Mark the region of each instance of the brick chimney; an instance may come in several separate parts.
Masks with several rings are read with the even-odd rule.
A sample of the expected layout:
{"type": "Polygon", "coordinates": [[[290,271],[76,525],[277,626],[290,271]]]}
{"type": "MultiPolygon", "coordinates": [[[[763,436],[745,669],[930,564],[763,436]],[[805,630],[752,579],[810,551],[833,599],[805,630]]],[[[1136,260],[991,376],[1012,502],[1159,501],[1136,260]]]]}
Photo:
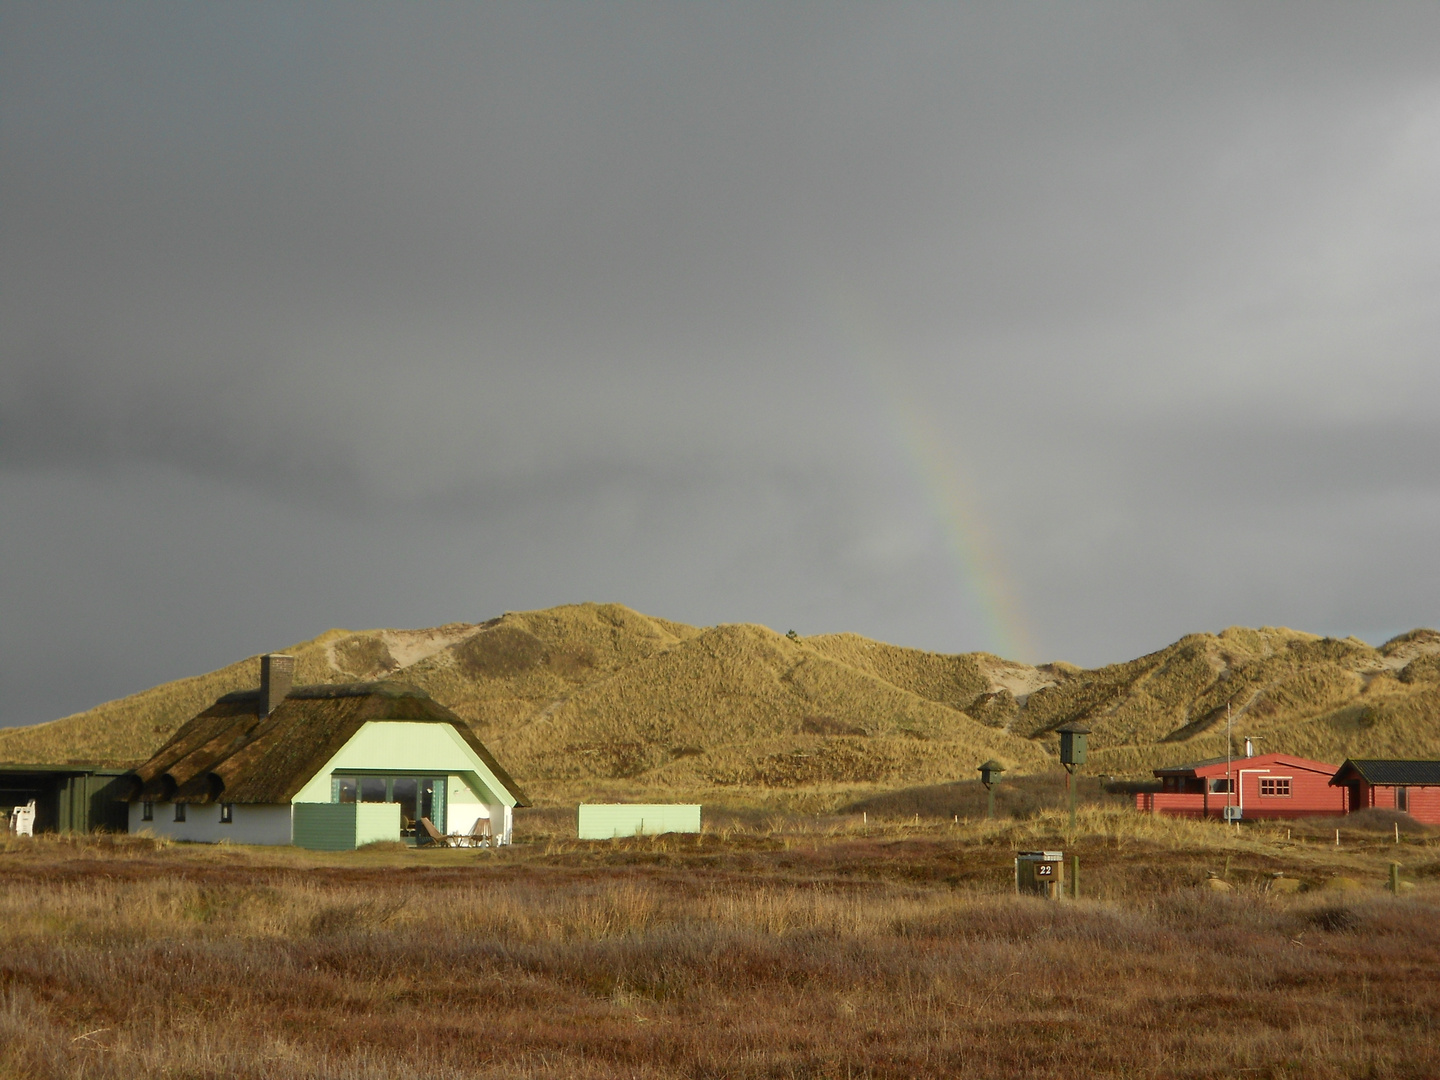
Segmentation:
{"type": "Polygon", "coordinates": [[[294,656],[280,654],[265,654],[261,658],[259,715],[263,717],[269,715],[284,699],[291,689],[294,671],[294,656]]]}

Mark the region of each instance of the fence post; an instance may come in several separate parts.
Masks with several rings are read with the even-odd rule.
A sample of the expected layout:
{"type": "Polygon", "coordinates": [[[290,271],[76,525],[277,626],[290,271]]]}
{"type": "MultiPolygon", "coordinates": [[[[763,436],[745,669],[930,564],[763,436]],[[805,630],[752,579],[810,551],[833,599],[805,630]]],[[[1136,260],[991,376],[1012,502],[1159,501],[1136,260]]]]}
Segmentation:
{"type": "Polygon", "coordinates": [[[1080,861],[1078,855],[1072,855],[1071,860],[1071,885],[1072,899],[1078,899],[1080,895],[1080,861]]]}
{"type": "Polygon", "coordinates": [[[1390,889],[1394,895],[1399,895],[1400,877],[1400,864],[1396,862],[1390,862],[1390,889]]]}

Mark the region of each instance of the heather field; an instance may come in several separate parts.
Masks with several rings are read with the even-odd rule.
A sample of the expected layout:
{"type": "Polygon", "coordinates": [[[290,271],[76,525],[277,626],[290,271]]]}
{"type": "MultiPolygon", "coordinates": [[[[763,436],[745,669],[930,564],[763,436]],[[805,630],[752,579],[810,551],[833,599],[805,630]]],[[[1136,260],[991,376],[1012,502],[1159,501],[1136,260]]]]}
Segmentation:
{"type": "Polygon", "coordinates": [[[1331,824],[1243,827],[1144,819],[1114,804],[1084,807],[1077,838],[1066,844],[1064,817],[1050,809],[992,823],[873,813],[832,817],[710,815],[704,835],[580,843],[562,810],[522,813],[517,846],[499,851],[368,850],[328,856],[283,849],[165,845],[145,837],[9,839],[0,855],[0,1076],[17,1077],[460,1078],[1075,1076],[1431,1077],[1440,1053],[1440,846],[1435,835],[1374,820],[1371,830],[1344,828],[1337,848],[1331,824]],[[1017,848],[1062,846],[1081,857],[1082,898],[1055,903],[1011,895],[1011,860],[1017,848]],[[1391,861],[1404,867],[1400,895],[1385,890],[1391,861]]]}

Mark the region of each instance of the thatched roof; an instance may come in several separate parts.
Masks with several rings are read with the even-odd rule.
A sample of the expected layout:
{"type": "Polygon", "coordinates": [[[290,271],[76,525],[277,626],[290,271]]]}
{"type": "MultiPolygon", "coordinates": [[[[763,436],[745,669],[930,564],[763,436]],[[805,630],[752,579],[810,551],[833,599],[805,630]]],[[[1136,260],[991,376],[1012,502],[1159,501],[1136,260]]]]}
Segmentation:
{"type": "Polygon", "coordinates": [[[184,725],[152,758],[136,770],[139,782],[132,798],[191,803],[221,801],[245,804],[287,804],[306,782],[369,721],[429,722],[451,725],[521,806],[529,805],[527,797],[462,719],[421,690],[388,681],[381,682],[294,687],[268,717],[259,717],[259,690],[228,693],[184,725]]]}

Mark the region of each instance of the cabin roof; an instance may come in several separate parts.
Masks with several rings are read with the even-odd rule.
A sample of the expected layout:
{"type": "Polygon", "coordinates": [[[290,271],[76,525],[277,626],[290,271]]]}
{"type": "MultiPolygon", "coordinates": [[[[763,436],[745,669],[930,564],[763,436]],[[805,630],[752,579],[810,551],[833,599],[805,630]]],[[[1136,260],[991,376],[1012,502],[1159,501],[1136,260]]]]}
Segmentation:
{"type": "Polygon", "coordinates": [[[1274,767],[1300,769],[1331,775],[1336,770],[1334,765],[1279,752],[1247,757],[1228,758],[1223,756],[1153,770],[1154,776],[1209,777],[1225,775],[1227,767],[1232,770],[1274,767]]]}
{"type": "Polygon", "coordinates": [[[1389,786],[1440,786],[1440,760],[1394,759],[1347,759],[1332,778],[1331,783],[1340,785],[1357,776],[1372,785],[1389,786]]]}
{"type": "Polygon", "coordinates": [[[370,720],[448,724],[453,728],[521,806],[529,805],[526,795],[461,718],[420,689],[389,681],[293,687],[268,716],[260,716],[260,690],[242,691],[224,695],[181,727],[149,760],[135,770],[138,781],[130,799],[152,798],[164,801],[204,803],[220,800],[244,804],[287,804],[312,776],[370,720]]]}

